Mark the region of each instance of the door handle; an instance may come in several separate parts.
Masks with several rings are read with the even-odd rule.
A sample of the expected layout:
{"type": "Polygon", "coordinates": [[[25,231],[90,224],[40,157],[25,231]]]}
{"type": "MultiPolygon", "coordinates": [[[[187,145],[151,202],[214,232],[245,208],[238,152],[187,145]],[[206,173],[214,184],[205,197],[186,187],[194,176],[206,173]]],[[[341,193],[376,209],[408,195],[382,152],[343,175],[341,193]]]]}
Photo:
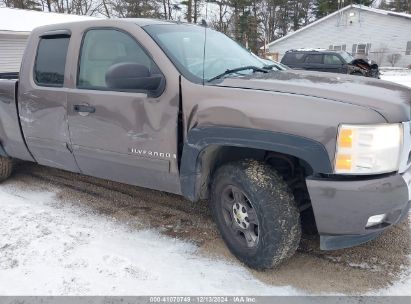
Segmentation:
{"type": "Polygon", "coordinates": [[[90,106],[86,105],[74,105],[73,107],[74,111],[79,113],[81,115],[87,115],[91,113],[95,113],[96,110],[95,107],[90,106]]]}

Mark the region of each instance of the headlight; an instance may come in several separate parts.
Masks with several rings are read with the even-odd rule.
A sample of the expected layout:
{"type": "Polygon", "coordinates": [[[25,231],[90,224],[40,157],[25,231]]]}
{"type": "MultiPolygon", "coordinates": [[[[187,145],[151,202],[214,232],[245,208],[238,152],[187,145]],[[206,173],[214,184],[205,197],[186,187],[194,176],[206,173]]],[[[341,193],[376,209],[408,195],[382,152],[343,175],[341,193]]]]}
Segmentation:
{"type": "Polygon", "coordinates": [[[340,125],[338,133],[335,160],[335,173],[340,174],[375,174],[392,172],[397,171],[399,167],[400,157],[403,135],[403,131],[402,124],[381,124],[377,125],[340,125]]]}

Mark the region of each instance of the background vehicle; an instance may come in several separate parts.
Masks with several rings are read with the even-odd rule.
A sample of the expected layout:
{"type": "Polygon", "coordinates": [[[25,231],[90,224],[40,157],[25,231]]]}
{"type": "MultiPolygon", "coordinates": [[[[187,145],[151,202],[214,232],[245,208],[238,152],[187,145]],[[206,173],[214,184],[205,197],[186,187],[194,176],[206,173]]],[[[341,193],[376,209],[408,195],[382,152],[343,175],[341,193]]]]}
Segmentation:
{"type": "Polygon", "coordinates": [[[93,176],[182,195],[191,201],[208,200],[215,220],[222,236],[231,252],[250,267],[261,269],[276,266],[294,253],[299,244],[302,228],[315,226],[321,236],[321,249],[337,249],[356,245],[372,239],[406,216],[410,206],[411,92],[408,88],[387,82],[346,75],[322,74],[300,71],[267,69],[263,63],[226,36],[213,30],[193,25],[140,19],[87,21],[42,27],[33,31],[28,42],[18,79],[0,79],[0,180],[8,178],[17,159],[93,176]]]}
{"type": "Polygon", "coordinates": [[[298,50],[288,50],[280,62],[294,69],[300,69],[325,72],[349,74],[370,77],[379,78],[379,72],[378,65],[374,63],[370,63],[368,60],[360,59],[356,59],[345,51],[339,51],[315,49],[309,50],[302,49],[298,50]]]}

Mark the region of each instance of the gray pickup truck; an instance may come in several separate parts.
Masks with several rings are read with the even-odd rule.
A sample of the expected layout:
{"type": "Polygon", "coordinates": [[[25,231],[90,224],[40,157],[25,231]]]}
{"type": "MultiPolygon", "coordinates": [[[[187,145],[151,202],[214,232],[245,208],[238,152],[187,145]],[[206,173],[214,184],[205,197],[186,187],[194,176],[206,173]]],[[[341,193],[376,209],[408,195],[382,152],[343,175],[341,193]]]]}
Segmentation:
{"type": "Polygon", "coordinates": [[[329,250],[353,246],[371,240],[406,216],[410,207],[411,155],[411,89],[384,81],[346,75],[287,70],[280,71],[263,63],[226,36],[204,26],[139,19],[86,21],[42,27],[31,32],[18,80],[8,76],[0,81],[0,175],[2,181],[10,176],[15,161],[22,160],[120,182],[182,195],[191,201],[208,200],[214,218],[222,237],[233,254],[250,267],[261,269],[276,266],[295,252],[299,244],[302,231],[314,226],[320,235],[322,249],[329,250]]]}

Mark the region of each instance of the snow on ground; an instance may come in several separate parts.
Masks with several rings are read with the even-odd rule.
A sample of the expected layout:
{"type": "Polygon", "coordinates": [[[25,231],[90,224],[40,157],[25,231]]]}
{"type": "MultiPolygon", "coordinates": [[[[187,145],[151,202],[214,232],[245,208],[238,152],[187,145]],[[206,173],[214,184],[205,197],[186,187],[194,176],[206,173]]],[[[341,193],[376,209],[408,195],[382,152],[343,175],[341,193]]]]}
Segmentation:
{"type": "Polygon", "coordinates": [[[265,285],[253,277],[246,268],[241,267],[199,256],[193,244],[163,236],[154,231],[130,231],[127,227],[103,217],[91,214],[86,210],[61,204],[55,194],[50,192],[36,192],[14,188],[13,186],[0,185],[0,295],[176,295],[217,295],[222,294],[243,295],[283,295],[300,294],[297,290],[290,287],[276,287],[265,285]]]}
{"type": "MultiPolygon", "coordinates": [[[[400,281],[396,283],[392,286],[386,289],[378,291],[374,293],[370,293],[370,295],[389,296],[410,296],[411,294],[411,270],[410,268],[400,281]]],[[[411,255],[410,258],[411,260],[411,255]]]]}
{"type": "Polygon", "coordinates": [[[381,68],[381,79],[393,82],[404,85],[410,87],[411,87],[411,69],[405,69],[385,68],[381,68]]]}
{"type": "MultiPolygon", "coordinates": [[[[105,216],[94,213],[86,207],[72,206],[69,202],[60,200],[58,194],[47,191],[41,192],[24,189],[9,182],[0,186],[0,295],[205,295],[301,295],[307,293],[288,286],[272,286],[262,283],[245,267],[222,260],[215,260],[198,254],[197,248],[194,244],[164,236],[153,230],[139,231],[105,216]]],[[[389,288],[369,293],[373,295],[411,295],[411,270],[404,273],[402,279],[389,288]]]]}
{"type": "MultiPolygon", "coordinates": [[[[388,288],[373,292],[370,293],[370,295],[389,296],[410,296],[411,294],[411,268],[404,270],[404,272],[401,279],[388,288]]],[[[411,224],[411,213],[410,211],[408,220],[409,220],[411,224]]],[[[411,260],[411,256],[409,256],[410,262],[411,260]]]]}

